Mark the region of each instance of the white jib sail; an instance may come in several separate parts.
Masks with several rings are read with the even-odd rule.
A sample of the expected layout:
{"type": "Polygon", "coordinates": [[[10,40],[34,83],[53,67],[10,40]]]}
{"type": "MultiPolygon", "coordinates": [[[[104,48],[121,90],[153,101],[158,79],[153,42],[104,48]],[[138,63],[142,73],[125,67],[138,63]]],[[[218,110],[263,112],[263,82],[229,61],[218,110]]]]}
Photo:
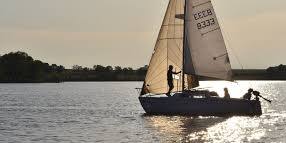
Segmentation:
{"type": "Polygon", "coordinates": [[[211,0],[186,0],[186,10],[185,21],[186,19],[185,30],[186,34],[185,38],[185,73],[193,75],[197,75],[221,79],[230,80],[232,72],[228,55],[224,41],[219,24],[217,19],[212,5],[211,0]]]}

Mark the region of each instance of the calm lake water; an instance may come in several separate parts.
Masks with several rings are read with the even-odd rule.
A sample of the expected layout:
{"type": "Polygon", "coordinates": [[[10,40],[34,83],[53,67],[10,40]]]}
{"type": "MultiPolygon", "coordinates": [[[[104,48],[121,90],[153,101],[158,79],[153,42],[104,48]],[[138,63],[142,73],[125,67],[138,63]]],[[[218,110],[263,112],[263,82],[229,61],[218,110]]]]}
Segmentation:
{"type": "Polygon", "coordinates": [[[263,115],[259,117],[242,117],[238,116],[228,117],[199,117],[167,116],[146,116],[137,98],[138,94],[134,88],[141,87],[142,82],[92,82],[37,84],[0,84],[0,142],[27,143],[35,142],[36,143],[43,142],[47,143],[70,142],[78,143],[99,142],[286,142],[286,82],[282,81],[239,81],[238,83],[218,82],[213,81],[211,82],[201,82],[202,86],[210,90],[214,90],[222,94],[224,87],[228,87],[232,97],[240,98],[249,87],[259,90],[266,97],[273,100],[272,104],[262,101],[263,111],[263,115]]]}

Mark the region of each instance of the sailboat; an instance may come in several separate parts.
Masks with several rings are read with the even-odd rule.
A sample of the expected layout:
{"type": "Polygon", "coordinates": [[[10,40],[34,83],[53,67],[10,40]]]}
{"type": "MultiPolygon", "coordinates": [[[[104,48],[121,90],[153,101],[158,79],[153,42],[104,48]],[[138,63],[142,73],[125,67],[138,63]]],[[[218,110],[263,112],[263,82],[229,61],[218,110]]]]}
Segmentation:
{"type": "Polygon", "coordinates": [[[198,77],[208,77],[223,80],[232,81],[232,73],[231,66],[223,36],[212,4],[211,0],[170,0],[164,18],[155,46],[148,68],[147,72],[139,98],[141,104],[146,113],[150,114],[169,115],[183,115],[206,116],[248,115],[262,115],[260,100],[251,100],[228,98],[230,99],[221,98],[213,95],[213,93],[207,90],[202,90],[195,88],[199,86],[198,77]],[[173,65],[175,72],[182,71],[179,79],[173,81],[175,88],[173,89],[170,97],[166,96],[169,88],[167,81],[167,73],[169,65],[173,65]]]}

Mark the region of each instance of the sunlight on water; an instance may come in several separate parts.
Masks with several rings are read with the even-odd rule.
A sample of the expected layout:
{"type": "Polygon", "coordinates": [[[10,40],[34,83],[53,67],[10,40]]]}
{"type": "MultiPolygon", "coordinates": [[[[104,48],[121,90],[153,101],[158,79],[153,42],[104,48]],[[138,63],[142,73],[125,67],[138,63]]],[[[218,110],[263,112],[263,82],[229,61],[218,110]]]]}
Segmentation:
{"type": "Polygon", "coordinates": [[[257,120],[244,117],[233,117],[229,119],[222,123],[220,123],[207,129],[207,134],[209,139],[213,139],[214,142],[221,142],[225,141],[238,142],[249,141],[257,139],[259,139],[265,135],[265,129],[261,129],[253,130],[251,129],[258,128],[259,126],[259,122],[257,122],[257,120]]]}
{"type": "Polygon", "coordinates": [[[229,93],[232,98],[242,98],[242,97],[248,90],[250,88],[255,89],[253,90],[263,91],[262,95],[275,95],[279,94],[279,90],[274,89],[272,89],[276,87],[272,85],[278,82],[268,81],[267,85],[263,82],[256,81],[258,82],[250,81],[241,81],[237,82],[219,81],[201,81],[200,83],[200,87],[198,88],[207,89],[211,91],[215,91],[220,95],[218,96],[223,97],[224,95],[224,88],[228,88],[229,93]]]}
{"type": "Polygon", "coordinates": [[[266,129],[259,129],[260,123],[259,118],[255,117],[221,117],[180,117],[152,116],[147,118],[149,124],[159,132],[159,136],[165,136],[164,141],[170,141],[174,140],[182,142],[242,142],[247,142],[257,140],[262,138],[266,133],[266,129]]]}
{"type": "Polygon", "coordinates": [[[178,116],[156,116],[146,115],[138,100],[138,93],[134,88],[142,86],[142,82],[134,82],[74,83],[48,84],[0,84],[0,142],[19,142],[23,143],[40,142],[62,143],[69,142],[81,142],[85,143],[94,142],[106,143],[123,142],[160,142],[164,143],[183,142],[190,142],[194,143],[207,142],[216,142],[220,143],[231,142],[285,142],[286,138],[286,82],[282,81],[239,81],[235,83],[219,81],[202,81],[201,86],[213,91],[217,91],[222,97],[224,93],[222,88],[227,87],[230,93],[232,98],[240,98],[250,88],[260,91],[263,96],[273,100],[271,104],[261,99],[263,116],[255,117],[244,117],[240,116],[224,117],[200,117],[178,116]]]}
{"type": "Polygon", "coordinates": [[[202,81],[201,83],[200,81],[200,88],[205,88],[211,91],[215,91],[220,95],[218,96],[223,97],[224,95],[224,88],[228,88],[229,93],[232,98],[240,98],[246,93],[249,88],[250,86],[251,88],[251,83],[249,82],[236,82],[220,81],[216,81],[210,82],[206,81],[202,81]]]}
{"type": "Polygon", "coordinates": [[[272,105],[262,100],[262,105],[263,115],[258,117],[245,117],[241,116],[225,117],[186,117],[178,116],[174,117],[162,116],[155,116],[145,117],[149,125],[156,129],[158,136],[164,136],[162,140],[165,142],[217,142],[221,143],[228,142],[274,142],[284,142],[286,138],[283,131],[286,127],[285,96],[280,94],[285,92],[284,86],[286,86],[285,82],[273,81],[239,81],[238,83],[234,83],[221,81],[215,81],[209,82],[205,81],[200,83],[202,88],[204,87],[211,91],[216,91],[222,97],[224,93],[223,88],[227,87],[228,88],[232,98],[241,98],[243,94],[247,92],[248,88],[252,88],[261,92],[262,95],[273,100],[272,105]]]}

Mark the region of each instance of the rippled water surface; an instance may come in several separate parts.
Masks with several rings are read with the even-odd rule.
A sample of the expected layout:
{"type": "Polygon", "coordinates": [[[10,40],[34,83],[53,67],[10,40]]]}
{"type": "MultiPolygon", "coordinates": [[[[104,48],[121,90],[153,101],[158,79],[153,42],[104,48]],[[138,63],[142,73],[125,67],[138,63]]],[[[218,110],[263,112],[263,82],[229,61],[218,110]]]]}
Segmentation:
{"type": "Polygon", "coordinates": [[[201,82],[202,86],[222,94],[223,92],[222,88],[228,87],[232,97],[238,98],[242,96],[249,86],[261,92],[264,96],[273,100],[272,104],[262,101],[263,111],[263,115],[259,117],[242,117],[238,116],[228,117],[195,117],[173,116],[146,116],[137,98],[139,93],[133,88],[141,87],[142,82],[96,82],[44,84],[0,84],[0,142],[17,142],[21,143],[40,142],[72,142],[76,143],[81,142],[85,143],[88,142],[286,142],[286,82],[280,81],[240,81],[237,83],[217,82],[214,81],[210,82],[201,82]]]}

